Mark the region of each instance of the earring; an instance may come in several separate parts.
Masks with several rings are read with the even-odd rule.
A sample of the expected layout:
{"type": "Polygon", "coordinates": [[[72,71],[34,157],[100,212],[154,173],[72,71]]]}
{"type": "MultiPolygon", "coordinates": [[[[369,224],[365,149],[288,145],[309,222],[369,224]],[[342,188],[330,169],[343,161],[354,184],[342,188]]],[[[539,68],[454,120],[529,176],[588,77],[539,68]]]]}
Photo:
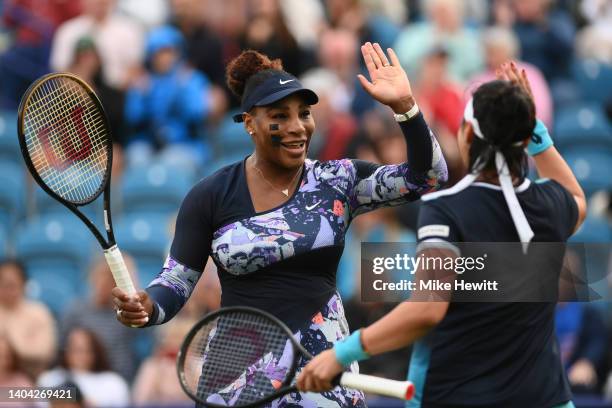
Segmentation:
{"type": "Polygon", "coordinates": [[[251,136],[255,133],[253,131],[250,131],[248,132],[251,136]]]}

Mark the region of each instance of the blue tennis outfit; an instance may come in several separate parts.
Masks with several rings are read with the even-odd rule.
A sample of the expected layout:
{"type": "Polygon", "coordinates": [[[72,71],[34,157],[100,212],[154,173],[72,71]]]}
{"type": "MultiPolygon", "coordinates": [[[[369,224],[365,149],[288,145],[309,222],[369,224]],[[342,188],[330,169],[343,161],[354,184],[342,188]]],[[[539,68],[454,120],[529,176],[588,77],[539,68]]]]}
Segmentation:
{"type": "MultiPolygon", "coordinates": [[[[286,323],[306,350],[313,354],[318,354],[349,334],[341,299],[336,288],[336,271],[344,246],[345,233],[353,218],[360,214],[382,207],[398,205],[420,198],[424,194],[438,188],[447,178],[447,169],[438,144],[420,113],[413,120],[400,124],[408,147],[408,162],[395,165],[382,165],[348,159],[325,162],[306,159],[299,186],[289,200],[276,208],[256,213],[251,200],[246,178],[245,160],[227,166],[199,182],[187,195],[178,214],[175,235],[169,255],[161,272],[146,289],[155,303],[151,324],[161,324],[172,318],[187,301],[200,276],[209,256],[216,265],[222,289],[222,307],[241,305],[256,307],[274,315],[286,323]]],[[[331,391],[319,394],[309,393],[293,393],[273,402],[269,406],[316,407],[364,407],[365,403],[363,392],[337,387],[331,391]]],[[[223,397],[227,402],[232,396],[223,397]]]]}
{"type": "MultiPolygon", "coordinates": [[[[415,383],[417,390],[416,396],[407,407],[439,408],[446,407],[503,407],[541,408],[561,406],[571,407],[571,394],[560,357],[554,328],[555,303],[469,303],[451,302],[446,315],[437,327],[415,344],[409,370],[409,379],[415,383]]],[[[463,190],[451,189],[424,196],[419,218],[418,245],[441,246],[459,242],[519,242],[518,236],[500,187],[491,184],[476,182],[463,190]]],[[[514,190],[534,234],[533,242],[566,242],[572,233],[578,217],[578,208],[572,195],[557,182],[549,180],[535,183],[526,180],[514,190]]],[[[558,281],[558,273],[553,282],[558,281]]]]}

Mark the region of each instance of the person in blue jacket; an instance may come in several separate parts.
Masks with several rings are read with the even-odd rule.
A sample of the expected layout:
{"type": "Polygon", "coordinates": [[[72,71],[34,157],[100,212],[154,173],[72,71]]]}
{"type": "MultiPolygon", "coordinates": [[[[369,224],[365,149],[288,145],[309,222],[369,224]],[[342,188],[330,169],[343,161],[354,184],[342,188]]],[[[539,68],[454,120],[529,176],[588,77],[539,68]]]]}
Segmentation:
{"type": "Polygon", "coordinates": [[[199,129],[210,110],[210,84],[206,76],[190,67],[184,62],[181,54],[183,39],[179,31],[169,26],[164,26],[151,31],[146,42],[146,64],[147,72],[139,77],[128,89],[126,98],[125,117],[132,134],[128,148],[128,157],[144,160],[148,159],[152,153],[163,148],[170,148],[181,151],[191,159],[201,162],[205,154],[205,145],[199,138],[199,129]]]}

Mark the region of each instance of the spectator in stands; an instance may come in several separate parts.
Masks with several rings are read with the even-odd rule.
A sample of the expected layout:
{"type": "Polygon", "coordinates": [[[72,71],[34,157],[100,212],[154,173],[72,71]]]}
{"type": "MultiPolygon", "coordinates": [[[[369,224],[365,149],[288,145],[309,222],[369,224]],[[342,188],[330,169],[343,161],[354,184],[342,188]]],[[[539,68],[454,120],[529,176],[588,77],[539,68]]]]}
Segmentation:
{"type": "MultiPolygon", "coordinates": [[[[67,310],[61,321],[61,340],[65,343],[69,333],[76,327],[83,327],[89,329],[97,335],[108,354],[108,358],[111,368],[120,374],[126,379],[132,379],[136,369],[136,360],[134,356],[134,350],[138,335],[150,335],[150,332],[144,333],[137,332],[117,323],[113,309],[111,291],[116,286],[111,272],[104,258],[99,256],[94,262],[90,271],[89,280],[91,286],[89,299],[77,300],[67,310]]],[[[136,267],[132,259],[128,254],[123,253],[129,271],[137,277],[136,267]]]]}
{"type": "Polygon", "coordinates": [[[416,75],[423,60],[431,51],[435,47],[441,45],[445,47],[449,54],[448,72],[453,80],[463,82],[479,71],[483,64],[482,52],[477,30],[466,26],[464,22],[464,4],[462,0],[430,0],[424,5],[427,17],[426,21],[410,24],[401,32],[394,46],[403,67],[408,70],[409,75],[416,75]]]}
{"type": "Polygon", "coordinates": [[[513,29],[519,39],[521,51],[521,59],[538,67],[549,81],[563,78],[568,76],[573,53],[575,29],[574,24],[568,14],[561,10],[550,10],[551,0],[495,0],[493,14],[497,24],[513,29]]]}
{"type": "Polygon", "coordinates": [[[345,104],[346,91],[343,84],[335,73],[330,70],[322,68],[317,68],[308,71],[301,77],[301,81],[304,86],[316,92],[319,97],[319,102],[312,106],[312,113],[317,119],[316,132],[309,147],[309,156],[323,161],[340,159],[346,156],[348,147],[357,132],[358,124],[354,116],[349,113],[345,104]]]}
{"type": "Polygon", "coordinates": [[[357,35],[359,43],[368,41],[380,43],[381,47],[385,49],[392,46],[400,30],[399,28],[404,22],[407,11],[404,2],[391,2],[382,0],[373,0],[365,2],[358,0],[325,0],[325,4],[330,26],[334,28],[349,30],[357,35]]]}
{"type": "Polygon", "coordinates": [[[49,71],[49,56],[52,38],[57,27],[65,21],[78,15],[81,10],[81,1],[49,0],[45,1],[29,0],[4,0],[2,22],[5,28],[12,30],[13,41],[9,48],[0,56],[0,76],[2,83],[0,90],[0,108],[16,110],[20,98],[32,81],[49,71]]]}
{"type": "Polygon", "coordinates": [[[31,381],[21,367],[19,358],[15,349],[12,345],[8,337],[5,333],[0,333],[0,387],[9,387],[14,388],[29,387],[33,386],[31,381]]]}
{"type": "Polygon", "coordinates": [[[181,313],[167,325],[159,327],[158,335],[159,343],[155,349],[154,354],[143,362],[134,381],[132,392],[132,400],[135,405],[151,405],[155,404],[174,405],[191,401],[182,389],[176,374],[176,358],[183,340],[189,331],[198,320],[186,317],[181,313]]]}
{"type": "Polygon", "coordinates": [[[15,350],[24,370],[33,378],[48,367],[56,352],[57,339],[55,322],[48,308],[41,303],[25,299],[25,285],[27,278],[25,270],[22,264],[15,260],[5,260],[0,262],[0,333],[5,333],[15,350]]]}
{"type": "Polygon", "coordinates": [[[39,377],[37,385],[43,387],[56,387],[68,381],[73,381],[82,392],[88,406],[95,407],[127,407],[130,401],[128,385],[120,375],[112,371],[108,362],[108,355],[102,343],[93,331],[80,327],[74,327],[69,331],[66,343],[60,353],[58,367],[44,373],[39,377]]]}
{"type": "Polygon", "coordinates": [[[495,73],[501,66],[503,62],[511,60],[515,61],[520,69],[525,69],[529,78],[534,96],[538,118],[544,122],[547,127],[551,128],[553,124],[553,103],[548,84],[541,71],[535,66],[529,63],[516,60],[520,53],[520,45],[517,37],[510,29],[499,26],[486,29],[483,33],[482,38],[485,51],[486,67],[485,71],[471,78],[468,88],[464,95],[472,95],[473,91],[479,86],[484,83],[495,79],[495,73]]]}
{"type": "Polygon", "coordinates": [[[306,59],[299,47],[297,42],[288,28],[278,0],[258,0],[249,2],[249,19],[243,36],[241,40],[241,49],[253,49],[268,55],[272,58],[279,58],[282,60],[286,70],[293,73],[297,76],[301,75],[313,62],[306,59]]]}
{"type": "Polygon", "coordinates": [[[224,71],[224,44],[222,38],[215,32],[208,27],[204,17],[206,11],[204,3],[199,0],[172,0],[170,4],[172,13],[171,21],[174,26],[181,31],[184,39],[184,45],[185,59],[191,66],[205,75],[211,82],[211,94],[214,101],[210,115],[210,120],[217,121],[227,111],[229,102],[229,89],[226,89],[224,71]]]}
{"type": "Polygon", "coordinates": [[[605,0],[582,0],[580,5],[582,14],[590,24],[583,28],[578,35],[576,48],[578,55],[582,58],[591,58],[607,64],[612,64],[612,2],[605,0]]]}
{"type": "Polygon", "coordinates": [[[53,70],[58,71],[65,71],[70,66],[77,42],[83,37],[88,36],[92,37],[99,52],[101,58],[105,80],[107,84],[117,89],[124,89],[133,75],[137,72],[142,59],[143,51],[143,36],[141,28],[132,20],[113,13],[116,0],[82,0],[84,13],[80,16],[66,22],[59,27],[53,40],[50,63],[53,70]]]}
{"type": "Polygon", "coordinates": [[[122,135],[123,137],[123,111],[124,97],[123,92],[108,85],[104,78],[101,58],[93,38],[89,36],[85,36],[78,39],[75,45],[70,64],[66,71],[76,74],[91,86],[93,87],[103,104],[106,112],[109,119],[113,138],[115,143],[123,144],[122,135]]]}
{"type": "Polygon", "coordinates": [[[416,85],[416,91],[420,106],[432,128],[437,130],[436,134],[444,134],[454,138],[461,122],[463,110],[462,91],[459,85],[448,77],[447,70],[449,54],[444,47],[436,47],[427,54],[419,71],[418,81],[416,85]]]}
{"type": "Polygon", "coordinates": [[[178,30],[170,26],[163,26],[152,31],[147,38],[146,55],[147,72],[140,77],[129,87],[126,99],[125,116],[128,124],[134,132],[127,151],[128,159],[134,162],[147,162],[155,152],[162,148],[171,149],[176,155],[197,165],[202,164],[208,153],[208,149],[201,136],[201,128],[214,102],[211,98],[209,81],[203,74],[187,66],[182,57],[183,38],[178,30]]]}
{"type": "Polygon", "coordinates": [[[606,347],[608,340],[604,323],[600,311],[587,304],[577,303],[559,303],[556,310],[555,323],[556,331],[559,343],[561,358],[566,368],[568,377],[573,393],[593,393],[598,392],[602,374],[600,370],[603,368],[606,355],[606,347]]]}

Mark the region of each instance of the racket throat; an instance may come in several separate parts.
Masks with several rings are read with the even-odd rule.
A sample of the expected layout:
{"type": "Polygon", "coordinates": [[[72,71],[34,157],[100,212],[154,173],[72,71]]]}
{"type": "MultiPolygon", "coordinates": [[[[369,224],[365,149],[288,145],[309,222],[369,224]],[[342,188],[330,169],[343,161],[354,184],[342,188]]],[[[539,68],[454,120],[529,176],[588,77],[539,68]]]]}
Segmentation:
{"type": "Polygon", "coordinates": [[[110,233],[111,229],[109,218],[109,211],[106,209],[105,208],[103,213],[104,215],[104,222],[105,230],[108,232],[106,233],[110,233]]]}

